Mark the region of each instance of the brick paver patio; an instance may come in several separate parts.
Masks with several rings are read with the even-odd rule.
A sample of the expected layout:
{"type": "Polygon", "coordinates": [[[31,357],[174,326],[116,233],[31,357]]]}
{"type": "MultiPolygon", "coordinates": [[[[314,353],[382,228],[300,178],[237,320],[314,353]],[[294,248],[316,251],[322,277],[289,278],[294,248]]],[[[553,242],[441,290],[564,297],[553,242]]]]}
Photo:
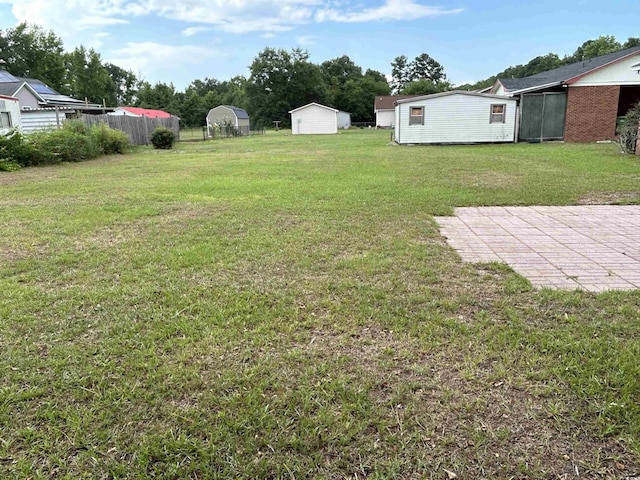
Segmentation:
{"type": "Polygon", "coordinates": [[[455,217],[435,217],[449,245],[456,249],[464,262],[504,262],[511,266],[515,271],[529,279],[533,286],[561,289],[580,289],[597,292],[615,289],[640,289],[640,205],[620,206],[577,206],[487,207],[455,208],[455,217]]]}

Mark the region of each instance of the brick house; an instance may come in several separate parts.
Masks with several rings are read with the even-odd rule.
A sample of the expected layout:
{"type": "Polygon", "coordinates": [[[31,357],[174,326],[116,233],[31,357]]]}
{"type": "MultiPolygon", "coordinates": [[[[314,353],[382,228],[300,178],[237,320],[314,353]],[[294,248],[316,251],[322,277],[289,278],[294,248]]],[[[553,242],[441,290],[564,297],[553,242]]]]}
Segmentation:
{"type": "Polygon", "coordinates": [[[498,79],[491,90],[493,94],[515,97],[520,100],[520,116],[519,139],[525,141],[564,140],[570,142],[587,142],[612,139],[615,135],[617,118],[625,115],[631,106],[640,101],[640,46],[627,49],[593,58],[527,77],[516,79],[498,79]]]}

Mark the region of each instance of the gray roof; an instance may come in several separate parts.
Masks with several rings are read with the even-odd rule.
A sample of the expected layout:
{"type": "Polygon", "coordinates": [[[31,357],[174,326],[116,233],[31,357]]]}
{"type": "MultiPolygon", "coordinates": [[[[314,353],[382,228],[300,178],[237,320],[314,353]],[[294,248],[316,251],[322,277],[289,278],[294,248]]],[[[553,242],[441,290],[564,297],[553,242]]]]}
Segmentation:
{"type": "Polygon", "coordinates": [[[635,53],[640,53],[640,46],[637,46],[574,63],[526,77],[514,79],[502,78],[498,79],[504,88],[510,91],[528,89],[551,84],[558,84],[590,72],[596,69],[635,53]]]}
{"type": "Polygon", "coordinates": [[[18,81],[18,79],[5,70],[0,70],[0,83],[9,83],[18,81]]]}
{"type": "Polygon", "coordinates": [[[13,96],[17,91],[22,84],[24,82],[8,82],[4,83],[0,83],[0,95],[11,96],[13,96]]]}
{"type": "Polygon", "coordinates": [[[426,95],[409,98],[405,99],[397,100],[395,104],[411,103],[411,102],[431,99],[455,95],[473,96],[475,97],[494,98],[503,101],[505,100],[505,96],[496,95],[484,93],[472,92],[460,90],[453,90],[449,91],[426,95]]]}
{"type": "Polygon", "coordinates": [[[225,107],[230,109],[234,111],[235,114],[238,119],[249,119],[249,115],[248,114],[245,110],[238,107],[227,105],[222,105],[225,107]]]}

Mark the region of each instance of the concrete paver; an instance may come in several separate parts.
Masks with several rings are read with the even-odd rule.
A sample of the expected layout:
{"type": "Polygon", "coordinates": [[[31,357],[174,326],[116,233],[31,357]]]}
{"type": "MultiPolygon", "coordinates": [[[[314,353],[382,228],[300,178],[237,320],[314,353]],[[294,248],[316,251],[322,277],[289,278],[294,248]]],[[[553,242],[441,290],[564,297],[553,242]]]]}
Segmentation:
{"type": "Polygon", "coordinates": [[[616,289],[628,290],[640,288],[640,205],[619,206],[607,205],[584,206],[480,207],[455,208],[455,217],[436,217],[441,233],[465,262],[503,262],[509,264],[515,271],[528,278],[533,286],[560,289],[580,289],[597,292],[616,289]]]}

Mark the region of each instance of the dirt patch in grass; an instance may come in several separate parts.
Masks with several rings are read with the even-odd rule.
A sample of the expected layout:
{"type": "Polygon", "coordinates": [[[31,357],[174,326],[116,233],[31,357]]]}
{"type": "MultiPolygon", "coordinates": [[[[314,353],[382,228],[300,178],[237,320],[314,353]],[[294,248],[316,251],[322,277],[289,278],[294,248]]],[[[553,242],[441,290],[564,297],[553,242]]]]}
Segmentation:
{"type": "Polygon", "coordinates": [[[616,205],[620,204],[624,205],[629,204],[640,204],[640,192],[593,192],[579,197],[578,201],[578,205],[616,205]]]}

